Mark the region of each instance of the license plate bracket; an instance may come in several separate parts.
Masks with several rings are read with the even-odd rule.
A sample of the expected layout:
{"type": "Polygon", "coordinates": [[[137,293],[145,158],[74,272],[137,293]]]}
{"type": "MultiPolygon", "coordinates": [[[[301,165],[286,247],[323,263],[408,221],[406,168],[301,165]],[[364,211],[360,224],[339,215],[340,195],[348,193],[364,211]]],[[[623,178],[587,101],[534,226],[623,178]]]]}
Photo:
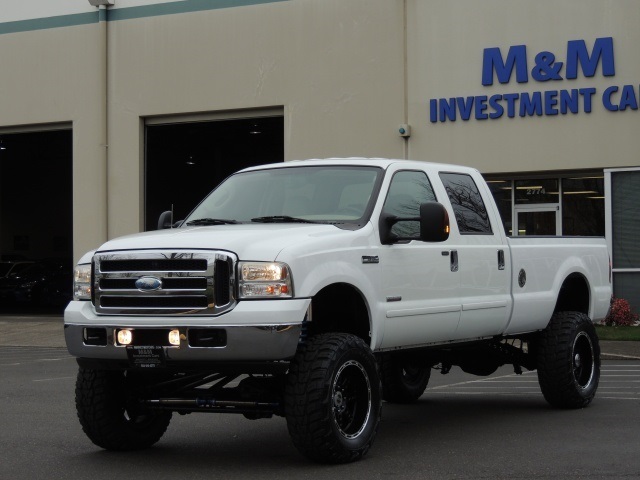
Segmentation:
{"type": "Polygon", "coordinates": [[[133,346],[129,345],[126,348],[130,366],[134,368],[142,368],[144,369],[157,368],[165,366],[165,355],[164,348],[160,346],[133,346]]]}

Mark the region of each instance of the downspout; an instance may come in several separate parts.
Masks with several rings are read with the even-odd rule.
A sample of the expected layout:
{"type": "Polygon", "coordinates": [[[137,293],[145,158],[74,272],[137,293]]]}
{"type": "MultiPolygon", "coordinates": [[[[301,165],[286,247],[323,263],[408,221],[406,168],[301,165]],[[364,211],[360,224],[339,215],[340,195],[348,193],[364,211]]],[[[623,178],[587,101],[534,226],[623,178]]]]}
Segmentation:
{"type": "MultiPolygon", "coordinates": [[[[408,108],[408,33],[408,11],[407,0],[403,0],[403,79],[404,83],[403,88],[404,95],[403,102],[403,123],[409,125],[408,108]]],[[[409,159],[409,145],[410,137],[404,137],[403,151],[404,159],[409,159]]]]}
{"type": "Polygon", "coordinates": [[[108,120],[109,114],[108,107],[108,92],[109,84],[108,77],[109,73],[108,30],[108,5],[100,4],[98,15],[101,42],[100,55],[101,74],[100,93],[101,112],[100,133],[101,161],[103,178],[104,198],[104,206],[103,210],[106,239],[110,239],[109,230],[109,183],[108,176],[109,170],[108,165],[109,161],[108,154],[108,120]]]}

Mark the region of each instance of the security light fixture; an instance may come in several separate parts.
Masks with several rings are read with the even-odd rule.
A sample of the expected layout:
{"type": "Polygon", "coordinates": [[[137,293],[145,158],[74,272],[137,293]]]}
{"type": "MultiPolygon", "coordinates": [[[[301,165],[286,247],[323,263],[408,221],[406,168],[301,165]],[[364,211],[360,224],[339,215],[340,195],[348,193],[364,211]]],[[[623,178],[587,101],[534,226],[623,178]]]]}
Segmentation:
{"type": "Polygon", "coordinates": [[[115,1],[116,0],[88,0],[91,5],[95,7],[104,6],[110,6],[114,5],[115,1]]]}

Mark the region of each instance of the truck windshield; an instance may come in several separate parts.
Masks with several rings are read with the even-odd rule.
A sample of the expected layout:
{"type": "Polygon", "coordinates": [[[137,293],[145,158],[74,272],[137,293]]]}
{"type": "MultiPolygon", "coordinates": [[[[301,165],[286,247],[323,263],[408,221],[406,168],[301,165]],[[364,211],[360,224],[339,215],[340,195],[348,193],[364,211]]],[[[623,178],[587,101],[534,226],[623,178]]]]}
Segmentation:
{"type": "Polygon", "coordinates": [[[251,222],[306,223],[360,224],[371,211],[375,191],[381,181],[382,170],[375,167],[361,166],[307,166],[279,168],[238,173],[230,177],[209,194],[185,220],[184,225],[208,224],[218,224],[211,219],[224,219],[218,223],[247,223],[251,222]]]}

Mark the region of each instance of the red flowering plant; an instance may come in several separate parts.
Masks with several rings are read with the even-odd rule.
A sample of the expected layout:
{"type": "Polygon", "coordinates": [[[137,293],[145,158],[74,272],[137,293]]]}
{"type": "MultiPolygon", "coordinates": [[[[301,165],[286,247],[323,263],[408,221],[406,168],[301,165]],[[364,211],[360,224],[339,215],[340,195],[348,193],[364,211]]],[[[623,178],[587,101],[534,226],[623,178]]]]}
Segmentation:
{"type": "Polygon", "coordinates": [[[602,322],[608,326],[633,326],[637,324],[639,318],[638,314],[632,312],[629,302],[625,299],[612,297],[610,311],[606,318],[602,322]]]}

